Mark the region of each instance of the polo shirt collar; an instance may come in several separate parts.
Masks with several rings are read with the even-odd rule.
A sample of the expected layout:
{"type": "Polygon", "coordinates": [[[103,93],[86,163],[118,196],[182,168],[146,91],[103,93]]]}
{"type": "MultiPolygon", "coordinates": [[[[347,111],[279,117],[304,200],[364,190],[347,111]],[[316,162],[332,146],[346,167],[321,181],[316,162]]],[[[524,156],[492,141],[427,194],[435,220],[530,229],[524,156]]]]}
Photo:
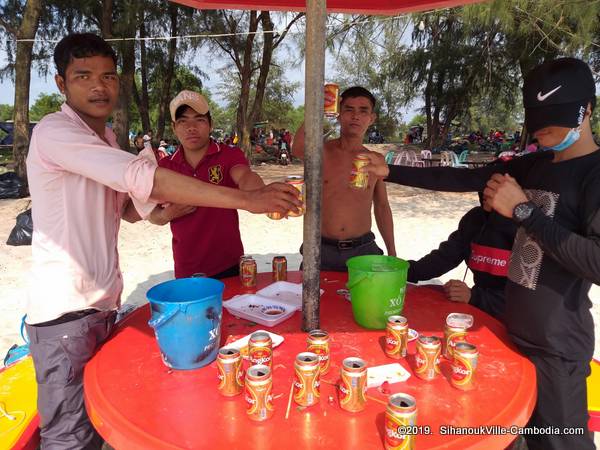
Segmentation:
{"type": "MultiPolygon", "coordinates": [[[[187,162],[184,155],[184,149],[180,143],[176,150],[170,158],[173,161],[182,164],[187,162]]],[[[222,150],[221,145],[212,139],[210,139],[208,148],[206,153],[204,157],[209,155],[213,155],[218,153],[222,150]]]]}

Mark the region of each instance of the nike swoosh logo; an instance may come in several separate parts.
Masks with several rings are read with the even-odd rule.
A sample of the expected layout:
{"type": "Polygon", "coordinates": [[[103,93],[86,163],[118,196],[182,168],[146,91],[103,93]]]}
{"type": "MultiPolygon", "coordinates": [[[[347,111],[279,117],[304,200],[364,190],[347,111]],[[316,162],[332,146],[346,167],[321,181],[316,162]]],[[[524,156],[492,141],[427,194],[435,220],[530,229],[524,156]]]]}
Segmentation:
{"type": "Polygon", "coordinates": [[[537,93],[537,98],[540,102],[544,101],[553,94],[559,90],[562,86],[562,84],[554,89],[543,95],[541,91],[537,93]]]}

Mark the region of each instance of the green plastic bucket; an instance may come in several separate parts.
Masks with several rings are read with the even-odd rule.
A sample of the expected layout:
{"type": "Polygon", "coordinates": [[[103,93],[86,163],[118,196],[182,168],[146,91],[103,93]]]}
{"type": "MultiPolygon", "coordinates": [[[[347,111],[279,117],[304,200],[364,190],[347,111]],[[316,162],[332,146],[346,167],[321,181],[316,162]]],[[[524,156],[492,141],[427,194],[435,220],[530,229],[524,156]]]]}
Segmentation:
{"type": "Polygon", "coordinates": [[[385,329],[388,316],[401,314],[403,308],[409,263],[399,258],[382,255],[367,255],[350,258],[346,263],[349,276],[347,287],[351,294],[351,300],[354,317],[358,324],[368,329],[385,329]]]}

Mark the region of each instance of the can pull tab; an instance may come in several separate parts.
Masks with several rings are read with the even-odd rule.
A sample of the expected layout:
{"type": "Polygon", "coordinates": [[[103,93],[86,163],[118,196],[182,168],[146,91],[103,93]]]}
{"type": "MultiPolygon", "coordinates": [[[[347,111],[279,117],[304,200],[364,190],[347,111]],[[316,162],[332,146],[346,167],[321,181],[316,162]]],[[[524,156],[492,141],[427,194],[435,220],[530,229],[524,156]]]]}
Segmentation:
{"type": "Polygon", "coordinates": [[[469,314],[459,313],[452,313],[447,316],[446,320],[446,324],[451,327],[454,327],[467,329],[472,327],[474,322],[473,316],[469,314]]]}

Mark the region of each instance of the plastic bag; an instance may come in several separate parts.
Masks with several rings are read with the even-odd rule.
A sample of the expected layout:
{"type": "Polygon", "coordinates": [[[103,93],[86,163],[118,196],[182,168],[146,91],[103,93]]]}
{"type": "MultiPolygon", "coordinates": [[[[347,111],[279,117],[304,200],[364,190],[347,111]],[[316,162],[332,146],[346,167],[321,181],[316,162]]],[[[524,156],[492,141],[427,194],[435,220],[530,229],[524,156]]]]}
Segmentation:
{"type": "Polygon", "coordinates": [[[27,188],[23,180],[17,175],[13,172],[7,172],[0,175],[0,199],[13,199],[22,198],[28,195],[27,188]]]}
{"type": "Polygon", "coordinates": [[[31,208],[17,215],[15,226],[11,232],[7,241],[7,245],[17,246],[26,245],[31,245],[33,229],[33,223],[31,213],[31,208]]]}

